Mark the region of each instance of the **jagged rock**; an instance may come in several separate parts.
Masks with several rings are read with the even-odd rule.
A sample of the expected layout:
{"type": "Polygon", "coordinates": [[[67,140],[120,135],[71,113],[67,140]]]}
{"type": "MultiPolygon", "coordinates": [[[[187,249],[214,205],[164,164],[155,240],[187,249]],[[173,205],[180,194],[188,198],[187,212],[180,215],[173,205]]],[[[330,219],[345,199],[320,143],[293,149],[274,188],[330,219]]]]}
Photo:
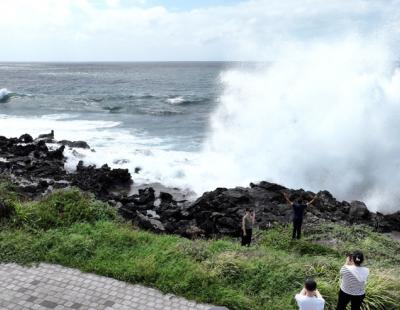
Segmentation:
{"type": "Polygon", "coordinates": [[[59,143],[59,144],[73,148],[77,148],[90,149],[90,147],[87,142],[83,141],[76,141],[62,140],[57,142],[59,143]]]}
{"type": "Polygon", "coordinates": [[[47,155],[47,158],[53,160],[64,160],[64,156],[63,154],[65,147],[64,145],[61,145],[59,148],[53,151],[49,151],[47,155]]]}
{"type": "Polygon", "coordinates": [[[370,213],[365,204],[365,203],[358,201],[353,201],[350,203],[349,216],[350,220],[355,222],[359,222],[364,220],[368,220],[370,216],[370,213]]]}
{"type": "Polygon", "coordinates": [[[22,143],[32,143],[33,141],[32,135],[31,137],[29,134],[24,134],[19,137],[19,141],[22,143]]]}
{"type": "Polygon", "coordinates": [[[96,168],[95,166],[84,166],[82,161],[80,161],[77,166],[76,173],[72,175],[72,185],[76,186],[84,190],[94,192],[98,197],[102,198],[107,197],[110,192],[114,190],[122,189],[129,190],[132,183],[131,175],[127,169],[111,169],[108,165],[104,165],[100,168],[96,168]]]}
{"type": "Polygon", "coordinates": [[[50,130],[52,131],[48,134],[40,134],[37,138],[37,140],[41,139],[46,140],[54,140],[54,130],[50,130]]]}
{"type": "MultiPolygon", "coordinates": [[[[19,138],[7,138],[0,135],[0,173],[11,178],[21,190],[21,192],[30,197],[39,196],[49,191],[49,189],[62,188],[73,185],[77,186],[84,190],[92,191],[99,198],[105,199],[112,195],[112,190],[129,190],[132,180],[128,170],[118,169],[111,169],[106,165],[100,168],[91,167],[85,168],[81,162],[76,172],[68,173],[64,167],[65,158],[64,155],[65,145],[62,145],[58,148],[50,151],[46,144],[46,140],[55,138],[53,130],[50,134],[40,136],[40,139],[33,140],[31,136],[26,133],[19,138]]],[[[78,140],[76,146],[84,146],[88,143],[78,140]]]]}
{"type": "Polygon", "coordinates": [[[185,236],[190,239],[195,239],[206,236],[205,231],[204,231],[198,227],[194,225],[190,225],[190,226],[186,228],[185,232],[185,236]]]}
{"type": "MultiPolygon", "coordinates": [[[[133,181],[128,169],[111,169],[107,164],[99,168],[94,166],[84,166],[82,160],[77,166],[75,172],[67,172],[64,167],[65,158],[64,153],[65,145],[76,147],[86,147],[86,143],[82,141],[73,142],[66,140],[60,141],[61,146],[55,150],[49,150],[45,142],[54,139],[54,132],[35,140],[27,134],[17,138],[7,138],[0,135],[0,173],[11,178],[22,194],[31,197],[37,197],[54,189],[75,186],[95,194],[97,198],[111,203],[124,218],[131,220],[140,227],[159,232],[168,232],[191,238],[198,236],[208,237],[225,235],[238,236],[240,231],[241,219],[247,207],[254,209],[256,213],[256,226],[262,229],[268,229],[271,225],[291,223],[292,209],[286,202],[283,193],[287,193],[292,199],[302,198],[310,201],[315,194],[302,189],[296,190],[288,189],[280,185],[264,181],[257,184],[251,183],[249,187],[219,188],[205,193],[194,202],[177,201],[172,194],[176,189],[170,193],[163,191],[156,198],[156,191],[151,187],[140,189],[138,194],[127,196],[133,181]]],[[[342,224],[360,223],[370,225],[379,231],[388,232],[392,230],[400,230],[400,212],[388,215],[370,212],[362,202],[337,201],[328,191],[320,191],[316,202],[306,210],[304,221],[306,226],[324,222],[334,222],[342,224]]],[[[0,206],[0,212],[5,212],[4,206],[0,206]]]]}
{"type": "Polygon", "coordinates": [[[140,205],[142,205],[153,204],[156,198],[155,197],[155,192],[153,188],[151,187],[143,189],[139,189],[139,193],[138,197],[135,201],[135,204],[140,205]]]}
{"type": "Polygon", "coordinates": [[[139,227],[145,229],[153,231],[158,233],[165,232],[166,230],[164,226],[159,220],[151,218],[148,217],[137,211],[137,215],[134,220],[134,224],[139,227]]]}
{"type": "Polygon", "coordinates": [[[169,193],[164,192],[160,192],[159,197],[160,198],[162,202],[170,203],[174,201],[173,198],[173,196],[169,193]]]}

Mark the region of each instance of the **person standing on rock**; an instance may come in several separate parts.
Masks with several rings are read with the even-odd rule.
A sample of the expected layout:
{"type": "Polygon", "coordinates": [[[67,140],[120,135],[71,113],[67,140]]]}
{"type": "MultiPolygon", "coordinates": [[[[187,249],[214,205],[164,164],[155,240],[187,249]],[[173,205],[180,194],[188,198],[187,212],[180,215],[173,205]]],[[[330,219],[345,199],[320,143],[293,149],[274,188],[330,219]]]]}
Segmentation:
{"type": "Polygon", "coordinates": [[[340,273],[341,279],[340,288],[337,307],[336,310],[344,310],[347,308],[347,304],[351,301],[351,310],[360,310],[362,304],[365,297],[365,287],[366,283],[369,273],[369,269],[361,266],[364,260],[364,256],[362,252],[356,250],[355,252],[347,256],[345,265],[341,268],[340,273]]]}
{"type": "Polygon", "coordinates": [[[304,284],[304,288],[299,293],[295,295],[295,299],[298,305],[299,309],[300,310],[322,310],[324,309],[325,301],[318,290],[317,289],[317,283],[312,279],[307,279],[304,284]]]}
{"type": "Polygon", "coordinates": [[[242,240],[241,245],[244,246],[250,246],[252,238],[252,232],[253,226],[255,222],[255,212],[249,208],[246,208],[245,213],[245,214],[242,219],[242,240]]]}
{"type": "Polygon", "coordinates": [[[292,202],[287,194],[288,193],[283,193],[284,196],[287,202],[292,206],[293,210],[293,226],[292,239],[296,239],[294,238],[300,239],[301,237],[301,231],[304,214],[305,209],[310,205],[316,200],[317,196],[315,196],[312,200],[308,202],[304,202],[303,199],[299,198],[296,202],[292,202]]]}

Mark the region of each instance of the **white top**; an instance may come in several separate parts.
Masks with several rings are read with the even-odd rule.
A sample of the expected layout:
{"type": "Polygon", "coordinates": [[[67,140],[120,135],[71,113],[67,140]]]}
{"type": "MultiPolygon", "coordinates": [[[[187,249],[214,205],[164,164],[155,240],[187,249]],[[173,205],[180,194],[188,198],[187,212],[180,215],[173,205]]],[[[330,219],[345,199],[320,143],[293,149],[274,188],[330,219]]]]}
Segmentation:
{"type": "Polygon", "coordinates": [[[305,295],[296,294],[295,297],[296,300],[300,310],[323,310],[324,308],[325,300],[321,297],[309,297],[305,295]]]}
{"type": "Polygon", "coordinates": [[[365,267],[358,266],[352,265],[344,265],[340,271],[341,279],[341,283],[340,287],[343,292],[347,294],[352,295],[360,296],[365,294],[365,287],[366,283],[369,273],[369,269],[365,267]]]}

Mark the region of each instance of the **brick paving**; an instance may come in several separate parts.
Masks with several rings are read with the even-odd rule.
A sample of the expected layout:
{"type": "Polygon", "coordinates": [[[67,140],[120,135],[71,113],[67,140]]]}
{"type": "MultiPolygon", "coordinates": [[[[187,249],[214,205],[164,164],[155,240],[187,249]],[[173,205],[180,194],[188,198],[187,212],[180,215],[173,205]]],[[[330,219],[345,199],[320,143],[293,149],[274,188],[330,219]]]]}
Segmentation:
{"type": "Polygon", "coordinates": [[[0,309],[25,310],[46,310],[51,309],[60,310],[65,309],[88,310],[109,310],[113,309],[124,310],[131,310],[135,309],[144,310],[160,309],[165,310],[204,310],[215,309],[208,305],[200,304],[169,294],[165,295],[156,290],[139,285],[133,285],[109,278],[81,272],[75,269],[67,268],[60,266],[41,263],[38,267],[23,267],[16,264],[0,264],[0,309]]]}

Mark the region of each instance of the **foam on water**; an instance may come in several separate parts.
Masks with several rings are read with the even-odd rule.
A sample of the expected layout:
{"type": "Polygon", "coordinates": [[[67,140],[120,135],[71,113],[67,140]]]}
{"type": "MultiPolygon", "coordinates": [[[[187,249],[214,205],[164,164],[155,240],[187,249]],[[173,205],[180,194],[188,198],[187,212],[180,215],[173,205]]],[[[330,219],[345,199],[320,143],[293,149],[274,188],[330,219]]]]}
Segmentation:
{"type": "Polygon", "coordinates": [[[186,101],[185,100],[182,96],[176,96],[178,97],[168,98],[166,101],[171,104],[180,104],[186,101]]]}
{"type": "Polygon", "coordinates": [[[65,139],[74,141],[79,140],[87,141],[92,149],[66,148],[65,153],[67,160],[65,166],[67,170],[73,171],[80,160],[83,160],[85,165],[93,165],[100,166],[106,163],[113,168],[124,168],[129,169],[135,182],[139,184],[158,182],[168,186],[177,186],[184,187],[188,186],[184,171],[194,162],[197,155],[195,153],[180,151],[174,151],[159,138],[149,136],[142,132],[134,132],[119,127],[120,122],[74,119],[74,115],[62,114],[43,115],[42,117],[17,117],[0,114],[0,125],[1,133],[9,137],[17,137],[24,133],[29,133],[35,137],[40,134],[49,132],[54,129],[56,139],[61,140],[65,139]],[[140,174],[133,174],[137,167],[141,168],[140,174]]]}

